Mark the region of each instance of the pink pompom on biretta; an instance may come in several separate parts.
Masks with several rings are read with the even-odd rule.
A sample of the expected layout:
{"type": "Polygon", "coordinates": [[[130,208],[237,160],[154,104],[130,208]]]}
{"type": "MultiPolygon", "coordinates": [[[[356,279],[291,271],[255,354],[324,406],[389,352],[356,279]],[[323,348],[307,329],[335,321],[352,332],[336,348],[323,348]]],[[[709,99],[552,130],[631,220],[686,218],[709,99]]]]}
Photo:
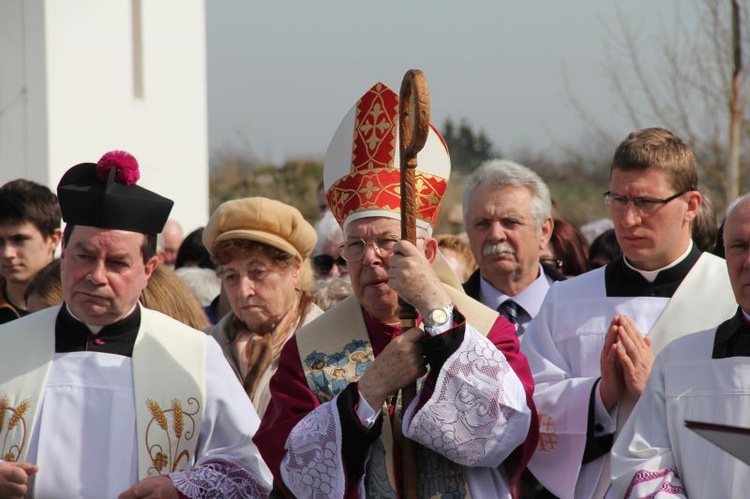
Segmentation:
{"type": "Polygon", "coordinates": [[[113,167],[116,168],[115,180],[119,183],[127,185],[132,185],[136,184],[140,177],[139,166],[136,158],[127,152],[116,150],[105,153],[97,163],[97,179],[101,181],[106,181],[110,171],[113,167]]]}

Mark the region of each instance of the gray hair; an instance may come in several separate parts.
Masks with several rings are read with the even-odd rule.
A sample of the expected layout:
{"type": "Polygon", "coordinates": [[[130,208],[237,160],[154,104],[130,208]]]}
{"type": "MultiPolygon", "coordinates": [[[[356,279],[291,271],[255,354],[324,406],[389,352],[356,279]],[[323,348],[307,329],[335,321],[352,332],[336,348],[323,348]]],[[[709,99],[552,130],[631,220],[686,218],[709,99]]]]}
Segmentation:
{"type": "Polygon", "coordinates": [[[492,187],[514,186],[527,188],[532,193],[532,215],[535,220],[538,231],[546,219],[551,216],[551,199],[548,187],[538,174],[532,170],[517,163],[507,160],[493,159],[483,163],[468,177],[463,190],[463,213],[465,227],[469,228],[469,208],[472,197],[476,189],[483,184],[487,184],[492,187]]]}
{"type": "Polygon", "coordinates": [[[204,307],[208,306],[221,292],[221,282],[215,271],[209,268],[193,267],[182,267],[173,271],[187,286],[191,290],[201,306],[204,307]]]}
{"type": "Polygon", "coordinates": [[[317,235],[317,242],[312,252],[312,256],[317,256],[323,253],[327,244],[331,241],[344,238],[343,232],[332,212],[329,209],[319,220],[316,224],[315,228],[317,235]]]}

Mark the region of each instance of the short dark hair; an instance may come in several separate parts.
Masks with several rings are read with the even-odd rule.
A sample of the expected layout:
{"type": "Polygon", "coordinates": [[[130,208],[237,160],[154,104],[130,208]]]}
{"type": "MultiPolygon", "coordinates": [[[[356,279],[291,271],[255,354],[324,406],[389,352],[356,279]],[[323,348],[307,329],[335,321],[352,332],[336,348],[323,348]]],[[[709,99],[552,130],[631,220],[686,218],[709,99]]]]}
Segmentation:
{"type": "Polygon", "coordinates": [[[215,269],[216,265],[211,259],[210,254],[202,242],[202,238],[204,227],[199,227],[187,235],[183,240],[177,252],[175,263],[175,270],[186,266],[193,265],[203,268],[215,269]]]}
{"type": "MultiPolygon", "coordinates": [[[[151,258],[155,256],[157,252],[157,234],[142,234],[145,236],[141,248],[141,252],[144,263],[148,262],[151,258]]],[[[75,224],[67,224],[64,229],[63,234],[63,243],[64,247],[67,247],[70,238],[75,227],[75,224]]]]}
{"type": "Polygon", "coordinates": [[[622,250],[617,240],[615,230],[613,229],[608,229],[595,238],[589,249],[589,258],[592,268],[596,268],[602,265],[613,261],[622,256],[622,250]]]}
{"type": "Polygon", "coordinates": [[[57,197],[50,189],[45,186],[26,179],[17,179],[0,186],[0,224],[7,225],[21,224],[28,222],[34,225],[40,232],[44,238],[50,238],[61,225],[61,213],[57,197]]]}

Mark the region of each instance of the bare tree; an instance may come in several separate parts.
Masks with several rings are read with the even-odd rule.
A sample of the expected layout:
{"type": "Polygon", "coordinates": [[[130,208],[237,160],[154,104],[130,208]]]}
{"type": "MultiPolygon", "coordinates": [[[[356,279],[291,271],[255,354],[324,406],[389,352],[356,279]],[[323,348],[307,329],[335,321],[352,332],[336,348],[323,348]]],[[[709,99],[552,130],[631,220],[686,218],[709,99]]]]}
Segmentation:
{"type": "Polygon", "coordinates": [[[732,76],[732,84],[730,102],[730,123],[729,156],[726,192],[726,198],[728,202],[739,197],[741,128],[743,112],[741,99],[742,69],[741,16],[739,0],[732,0],[732,45],[734,69],[732,76]]]}
{"type": "MultiPolygon", "coordinates": [[[[645,33],[620,11],[613,26],[604,25],[609,35],[605,42],[606,57],[604,71],[621,106],[622,111],[635,129],[656,123],[672,130],[686,140],[694,150],[701,168],[703,181],[709,190],[720,195],[717,204],[724,205],[739,193],[740,171],[747,179],[747,166],[740,168],[743,158],[750,158],[750,127],[742,118],[747,102],[748,81],[741,79],[742,58],[750,42],[750,32],[739,21],[747,18],[750,3],[736,0],[694,0],[693,7],[697,13],[698,22],[691,25],[682,14],[679,4],[672,19],[659,18],[660,28],[657,33],[645,33]],[[737,165],[737,176],[726,175],[732,156],[737,165]]],[[[592,117],[573,90],[568,85],[567,93],[578,114],[599,138],[616,143],[604,126],[592,117]]]]}

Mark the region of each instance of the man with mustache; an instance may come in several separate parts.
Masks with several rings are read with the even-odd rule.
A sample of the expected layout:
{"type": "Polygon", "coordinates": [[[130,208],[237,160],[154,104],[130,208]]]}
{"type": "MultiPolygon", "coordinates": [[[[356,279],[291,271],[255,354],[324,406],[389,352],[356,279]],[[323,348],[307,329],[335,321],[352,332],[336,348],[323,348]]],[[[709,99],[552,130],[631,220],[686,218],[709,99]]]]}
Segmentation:
{"type": "Polygon", "coordinates": [[[649,128],[633,132],[617,147],[610,165],[609,189],[604,195],[623,256],[605,266],[552,286],[539,312],[528,328],[522,346],[534,374],[535,388],[534,398],[539,410],[540,441],[528,468],[549,491],[562,498],[602,498],[609,484],[609,452],[615,437],[644,388],[656,353],[668,342],[685,334],[714,326],[733,315],[736,308],[724,260],[699,250],[691,240],[692,226],[702,203],[695,158],[689,146],[667,129],[649,128]]]}
{"type": "Polygon", "coordinates": [[[519,336],[523,334],[528,324],[538,312],[547,291],[553,283],[565,279],[556,269],[540,263],[540,254],[546,247],[552,234],[553,224],[549,189],[540,177],[529,168],[507,160],[491,160],[481,165],[466,181],[463,196],[464,220],[472,252],[478,264],[478,270],[473,273],[463,286],[467,294],[507,317],[516,326],[519,336]]]}
{"type": "MultiPolygon", "coordinates": [[[[566,278],[554,268],[540,262],[540,256],[550,240],[554,223],[551,214],[551,199],[548,187],[537,173],[526,167],[508,160],[491,160],[481,164],[467,180],[463,192],[464,221],[473,255],[479,267],[462,286],[467,294],[502,314],[515,326],[520,339],[528,325],[537,313],[550,286],[566,278]]],[[[522,478],[522,492],[524,497],[548,497],[546,493],[527,469],[522,478]]]]}
{"type": "Polygon", "coordinates": [[[345,232],[340,254],[346,259],[354,294],[297,332],[282,350],[278,371],[271,382],[271,400],[255,439],[274,475],[276,488],[287,497],[402,497],[402,478],[417,478],[417,497],[516,498],[518,479],[537,437],[526,428],[536,428],[526,362],[518,353],[518,340],[513,327],[498,314],[465,295],[445,262],[440,261],[436,240],[430,236],[451,169],[447,148],[436,130],[431,127],[415,173],[418,203],[416,245],[400,239],[398,144],[398,94],[379,82],[358,101],[338,128],[326,155],[324,174],[330,208],[345,232]],[[424,328],[401,329],[399,295],[419,311],[424,328]],[[414,470],[407,477],[399,464],[407,460],[405,439],[401,434],[421,444],[415,449],[414,470]],[[416,381],[421,387],[407,409],[397,393],[416,381]],[[455,287],[441,283],[441,263],[455,287]]]}

